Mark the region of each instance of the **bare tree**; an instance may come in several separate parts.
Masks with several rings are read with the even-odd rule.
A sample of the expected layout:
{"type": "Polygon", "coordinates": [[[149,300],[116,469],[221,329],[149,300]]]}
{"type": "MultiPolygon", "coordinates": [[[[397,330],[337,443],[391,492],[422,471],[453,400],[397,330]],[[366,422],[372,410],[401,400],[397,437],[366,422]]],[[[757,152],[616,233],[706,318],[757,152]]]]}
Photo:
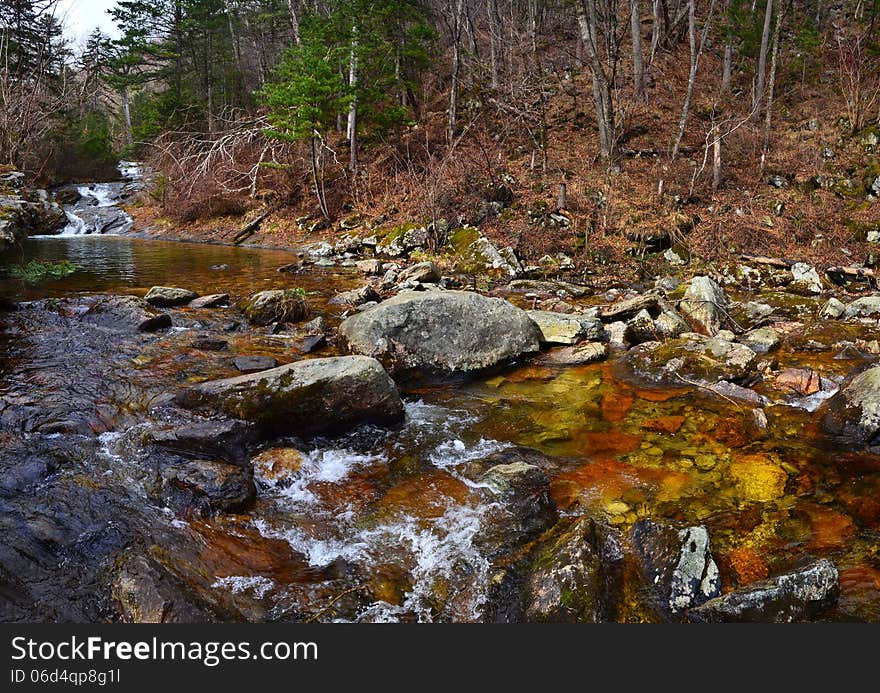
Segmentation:
{"type": "Polygon", "coordinates": [[[639,0],[630,0],[630,15],[633,61],[633,73],[634,91],[636,99],[641,99],[644,95],[645,82],[641,41],[641,31],[640,4],[639,0]]]}
{"type": "MultiPolygon", "coordinates": [[[[616,68],[617,54],[616,35],[606,27],[604,32],[600,30],[599,14],[595,0],[576,0],[576,10],[580,32],[587,54],[592,76],[592,88],[599,132],[600,156],[607,161],[615,159],[617,139],[615,109],[613,94],[613,80],[616,68]],[[604,66],[601,54],[603,38],[608,64],[604,66]]],[[[606,17],[610,22],[613,18],[606,13],[606,17]]],[[[607,6],[602,8],[608,10],[607,6]]]]}
{"type": "Polygon", "coordinates": [[[765,14],[759,56],[753,100],[753,104],[757,107],[754,111],[759,112],[764,95],[767,63],[767,56],[769,48],[773,11],[773,0],[766,0],[765,14]]]}

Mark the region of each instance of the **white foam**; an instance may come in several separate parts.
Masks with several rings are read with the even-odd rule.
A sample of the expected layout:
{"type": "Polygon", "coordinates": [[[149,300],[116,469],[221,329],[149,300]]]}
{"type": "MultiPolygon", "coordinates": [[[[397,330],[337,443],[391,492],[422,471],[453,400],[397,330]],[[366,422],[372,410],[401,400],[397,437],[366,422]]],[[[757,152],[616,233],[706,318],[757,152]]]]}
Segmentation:
{"type": "Polygon", "coordinates": [[[247,591],[252,591],[255,598],[262,599],[266,593],[275,587],[275,582],[272,580],[263,576],[229,576],[216,579],[211,588],[222,589],[230,589],[233,594],[238,594],[247,591]]]}

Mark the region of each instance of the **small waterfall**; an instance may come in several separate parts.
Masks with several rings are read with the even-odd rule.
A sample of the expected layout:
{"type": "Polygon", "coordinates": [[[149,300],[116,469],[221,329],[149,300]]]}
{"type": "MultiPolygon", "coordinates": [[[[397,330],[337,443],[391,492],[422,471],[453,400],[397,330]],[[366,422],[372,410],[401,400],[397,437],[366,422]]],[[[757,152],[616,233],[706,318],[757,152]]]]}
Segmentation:
{"type": "Polygon", "coordinates": [[[59,234],[63,236],[77,236],[91,234],[106,234],[117,235],[127,233],[133,226],[133,219],[118,206],[130,195],[143,187],[144,169],[141,162],[121,161],[118,167],[123,180],[114,182],[99,182],[63,188],[58,192],[75,193],[79,198],[74,202],[63,206],[69,222],[59,234]]]}

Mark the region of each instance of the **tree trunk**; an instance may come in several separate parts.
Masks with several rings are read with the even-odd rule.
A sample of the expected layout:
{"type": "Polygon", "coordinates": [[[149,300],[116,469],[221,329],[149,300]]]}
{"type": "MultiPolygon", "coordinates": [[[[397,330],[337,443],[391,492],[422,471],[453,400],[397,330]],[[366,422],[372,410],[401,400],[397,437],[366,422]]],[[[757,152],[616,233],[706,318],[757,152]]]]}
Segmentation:
{"type": "Polygon", "coordinates": [[[133,143],[133,133],[129,95],[127,86],[123,86],[120,91],[120,95],[122,107],[124,124],[124,134],[125,144],[130,147],[133,143]]]}
{"type": "Polygon", "coordinates": [[[725,14],[727,18],[727,29],[725,47],[723,59],[722,74],[721,91],[723,94],[729,92],[731,79],[732,63],[733,29],[730,14],[730,0],[726,0],[725,7],[725,14]]]}
{"type": "Polygon", "coordinates": [[[721,185],[722,173],[722,138],[720,135],[719,128],[716,126],[713,130],[714,135],[713,148],[712,186],[712,191],[717,191],[721,185]]]}
{"type": "Polygon", "coordinates": [[[349,141],[350,155],[349,166],[350,172],[356,172],[358,158],[357,143],[357,113],[358,107],[357,98],[358,76],[358,48],[359,44],[357,23],[352,28],[352,34],[349,61],[349,72],[348,81],[351,92],[351,98],[348,113],[346,134],[349,141]]]}
{"type": "Polygon", "coordinates": [[[631,9],[630,13],[632,42],[633,62],[633,77],[635,98],[638,100],[643,98],[645,84],[641,42],[640,0],[630,0],[631,9]]]}
{"type": "Polygon", "coordinates": [[[766,66],[772,20],[773,4],[773,0],[766,0],[765,15],[759,57],[756,79],[755,92],[753,99],[753,110],[758,113],[763,100],[766,77],[766,66]]]}
{"type": "Polygon", "coordinates": [[[660,43],[661,35],[661,24],[662,20],[660,0],[653,0],[652,5],[652,27],[650,48],[648,61],[649,65],[653,64],[654,59],[660,43]]]}
{"type": "Polygon", "coordinates": [[[288,7],[290,18],[294,41],[297,46],[301,45],[300,28],[299,18],[297,13],[296,0],[288,0],[288,7]]]}
{"type": "Polygon", "coordinates": [[[447,127],[447,140],[450,145],[454,142],[457,126],[457,108],[459,85],[459,76],[461,64],[461,37],[464,0],[456,0],[452,26],[452,39],[453,55],[451,75],[450,96],[447,127]]]}
{"type": "Polygon", "coordinates": [[[600,153],[603,159],[612,160],[616,153],[615,118],[610,80],[602,64],[598,50],[598,15],[595,5],[595,0],[576,0],[576,11],[581,35],[591,67],[593,93],[599,131],[600,153]]]}
{"type": "Polygon", "coordinates": [[[679,127],[672,153],[671,160],[676,161],[685,132],[695,84],[699,60],[704,50],[714,8],[715,0],[710,0],[710,2],[699,45],[697,47],[696,37],[695,0],[689,0],[688,17],[688,30],[691,60],[686,96],[683,104],[679,127]]]}
{"type": "Polygon", "coordinates": [[[497,91],[499,87],[498,46],[499,39],[497,9],[497,0],[486,0],[486,10],[488,19],[490,62],[490,83],[492,91],[497,91]]]}
{"type": "Polygon", "coordinates": [[[769,151],[771,139],[772,119],[772,111],[775,94],[775,87],[779,50],[781,25],[783,20],[783,2],[777,2],[776,21],[773,34],[771,64],[769,78],[764,129],[764,136],[761,160],[761,173],[763,173],[766,163],[766,158],[769,151]]]}

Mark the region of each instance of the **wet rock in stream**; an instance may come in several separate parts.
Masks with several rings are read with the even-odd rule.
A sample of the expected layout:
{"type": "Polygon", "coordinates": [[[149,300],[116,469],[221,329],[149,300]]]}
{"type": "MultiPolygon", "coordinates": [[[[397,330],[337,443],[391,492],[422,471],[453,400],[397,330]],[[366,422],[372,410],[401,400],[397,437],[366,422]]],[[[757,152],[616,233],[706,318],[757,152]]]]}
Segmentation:
{"type": "Polygon", "coordinates": [[[642,575],[646,585],[653,591],[653,602],[661,612],[671,617],[721,594],[721,584],[718,569],[711,555],[708,532],[704,526],[696,526],[681,528],[650,520],[642,520],[633,526],[631,536],[642,575]]]}
{"type": "Polygon", "coordinates": [[[836,603],[840,591],[838,571],[830,561],[823,559],[791,572],[751,584],[732,592],[712,599],[690,610],[688,614],[689,620],[697,622],[723,622],[746,621],[766,623],[783,623],[809,620],[836,603]]]}
{"type": "Polygon", "coordinates": [[[158,308],[163,308],[179,306],[188,304],[199,298],[199,295],[193,291],[177,287],[153,286],[143,298],[149,304],[158,308]]]}
{"type": "Polygon", "coordinates": [[[149,438],[153,444],[177,453],[197,457],[216,457],[233,464],[242,464],[248,457],[250,447],[257,441],[257,429],[252,423],[234,420],[222,421],[198,421],[165,429],[159,428],[151,432],[149,438]]]}
{"type": "Polygon", "coordinates": [[[252,468],[209,460],[181,459],[170,463],[163,464],[160,469],[161,482],[157,492],[157,499],[174,511],[186,515],[211,515],[217,513],[241,512],[252,506],[256,495],[252,468]]]}
{"type": "Polygon", "coordinates": [[[747,383],[755,377],[756,353],[747,346],[718,337],[710,338],[694,333],[686,333],[677,339],[661,342],[647,342],[635,347],[621,357],[615,364],[615,369],[623,379],[655,385],[680,385],[689,381],[710,384],[724,380],[738,384],[747,383]]]}
{"type": "Polygon", "coordinates": [[[100,296],[95,298],[91,304],[85,303],[87,309],[82,319],[87,322],[103,327],[114,329],[128,329],[140,332],[153,332],[171,327],[173,323],[169,314],[157,310],[143,299],[129,296],[100,296]]]}
{"type": "Polygon", "coordinates": [[[852,445],[863,446],[876,446],[880,441],[880,389],[880,365],[863,371],[844,384],[839,391],[829,400],[823,420],[826,431],[852,445]]]}
{"type": "Polygon", "coordinates": [[[180,392],[173,398],[178,405],[188,409],[222,412],[229,416],[255,423],[264,436],[308,434],[343,430],[360,423],[373,423],[379,425],[392,425],[403,420],[403,405],[395,385],[378,361],[363,355],[306,360],[253,374],[203,383],[180,392]]]}
{"type": "Polygon", "coordinates": [[[250,323],[259,326],[266,326],[272,323],[294,323],[307,319],[309,312],[308,302],[303,294],[293,289],[278,289],[259,292],[239,302],[239,307],[244,313],[250,323]]]}
{"type": "Polygon", "coordinates": [[[679,305],[679,309],[695,331],[713,336],[726,324],[729,318],[728,313],[730,301],[723,288],[710,278],[706,276],[697,276],[691,282],[686,291],[683,299],[679,305]]]}

